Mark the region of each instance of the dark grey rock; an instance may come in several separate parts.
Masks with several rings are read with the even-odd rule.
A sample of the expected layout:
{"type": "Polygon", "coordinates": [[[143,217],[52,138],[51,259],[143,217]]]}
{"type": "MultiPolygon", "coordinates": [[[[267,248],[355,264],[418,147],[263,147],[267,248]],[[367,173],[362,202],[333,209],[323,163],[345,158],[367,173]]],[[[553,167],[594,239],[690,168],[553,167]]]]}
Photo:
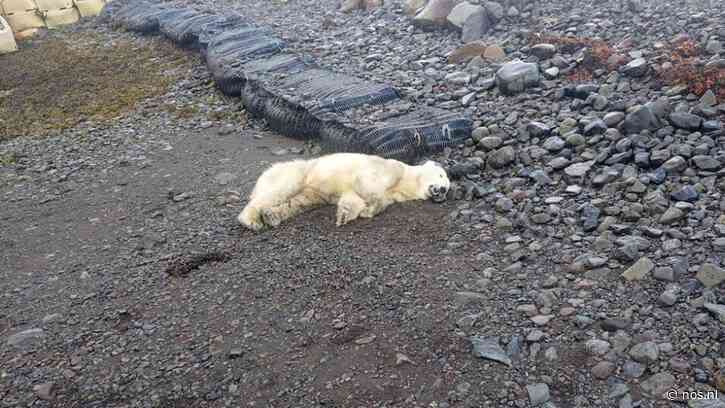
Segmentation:
{"type": "Polygon", "coordinates": [[[626,115],[622,112],[615,111],[617,112],[610,112],[605,115],[603,119],[604,123],[609,127],[612,127],[617,125],[623,121],[625,119],[626,115]]]}
{"type": "Polygon", "coordinates": [[[531,384],[526,386],[527,391],[531,405],[535,407],[541,406],[546,403],[550,400],[550,393],[548,385],[544,383],[539,383],[535,384],[531,384]]]}
{"type": "Polygon", "coordinates": [[[552,136],[545,141],[542,146],[547,150],[554,152],[559,151],[565,147],[566,143],[566,142],[559,137],[557,136],[552,136]]]}
{"type": "Polygon", "coordinates": [[[670,121],[674,126],[678,128],[692,131],[700,129],[703,121],[703,118],[693,114],[682,112],[672,112],[669,117],[670,121]]]}
{"type": "Polygon", "coordinates": [[[697,168],[703,170],[710,171],[714,171],[718,170],[722,167],[722,163],[714,157],[706,155],[697,155],[692,158],[692,161],[697,168]]]}
{"type": "Polygon", "coordinates": [[[643,58],[637,58],[632,61],[626,65],[622,68],[622,72],[626,75],[633,77],[641,77],[647,74],[648,68],[647,61],[643,58]]]}
{"type": "Polygon", "coordinates": [[[666,210],[664,214],[660,217],[659,222],[666,225],[674,223],[680,220],[685,217],[685,213],[677,207],[671,207],[666,210]]]}
{"type": "Polygon", "coordinates": [[[542,60],[548,59],[552,57],[556,54],[557,50],[556,46],[552,44],[541,43],[536,45],[531,48],[531,54],[535,55],[538,58],[542,60]]]}
{"type": "Polygon", "coordinates": [[[641,383],[640,382],[640,387],[644,395],[650,398],[661,399],[665,392],[671,389],[675,383],[675,378],[670,372],[662,371],[650,377],[641,383]]]}
{"type": "Polygon", "coordinates": [[[545,124],[540,122],[532,121],[527,124],[526,129],[531,137],[539,137],[548,136],[551,132],[551,128],[545,124]]]}
{"type": "Polygon", "coordinates": [[[663,163],[662,168],[669,174],[675,174],[681,172],[687,168],[687,163],[685,159],[681,156],[675,156],[663,163]]]}
{"type": "Polygon", "coordinates": [[[462,30],[462,39],[464,43],[468,43],[474,41],[482,39],[486,33],[487,33],[493,28],[494,24],[489,19],[485,10],[478,10],[471,14],[464,22],[462,30]]]}
{"type": "Polygon", "coordinates": [[[626,134],[637,134],[644,130],[656,130],[663,126],[662,122],[655,114],[652,110],[652,107],[648,105],[644,105],[636,108],[630,113],[626,117],[621,126],[622,131],[626,134]]]}
{"type": "Polygon", "coordinates": [[[515,152],[512,146],[505,146],[493,152],[492,152],[488,160],[489,165],[496,169],[504,167],[512,163],[515,159],[515,152]]]}
{"type": "Polygon", "coordinates": [[[640,378],[644,373],[647,367],[639,362],[629,360],[623,365],[622,370],[623,374],[627,377],[632,378],[640,378]]]}
{"type": "Polygon", "coordinates": [[[586,205],[582,210],[582,224],[584,232],[590,232],[594,230],[598,227],[599,223],[599,217],[602,211],[598,208],[590,205],[586,205]]]}
{"type": "Polygon", "coordinates": [[[512,95],[523,91],[528,88],[533,87],[538,85],[540,81],[539,69],[537,64],[527,63],[520,61],[513,61],[503,65],[496,73],[496,82],[499,88],[502,93],[512,95]]]}
{"type": "Polygon", "coordinates": [[[601,120],[594,120],[585,126],[584,131],[584,135],[589,136],[601,134],[607,130],[608,126],[601,120]]]}
{"type": "Polygon", "coordinates": [[[656,362],[659,356],[659,350],[657,344],[651,341],[640,343],[635,345],[630,349],[629,354],[634,360],[641,363],[648,364],[656,362]]]}
{"type": "Polygon", "coordinates": [[[473,346],[473,354],[478,357],[502,363],[508,366],[512,364],[511,360],[500,345],[497,337],[490,337],[486,338],[477,336],[471,336],[470,340],[473,346]]]}

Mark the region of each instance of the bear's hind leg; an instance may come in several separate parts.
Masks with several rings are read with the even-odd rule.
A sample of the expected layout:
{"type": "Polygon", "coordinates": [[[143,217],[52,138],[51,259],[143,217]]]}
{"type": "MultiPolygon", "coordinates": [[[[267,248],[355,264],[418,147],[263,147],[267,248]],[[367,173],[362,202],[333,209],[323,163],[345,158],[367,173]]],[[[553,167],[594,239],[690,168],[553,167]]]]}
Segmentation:
{"type": "Polygon", "coordinates": [[[238,215],[238,220],[241,224],[254,231],[261,231],[265,226],[261,217],[260,210],[253,206],[246,206],[239,216],[238,215]]]}
{"type": "Polygon", "coordinates": [[[286,220],[304,212],[326,203],[322,196],[314,190],[306,188],[296,195],[287,201],[273,207],[262,209],[260,212],[263,222],[270,227],[276,227],[286,220]]]}
{"type": "Polygon", "coordinates": [[[346,224],[358,218],[361,212],[365,207],[366,204],[364,200],[354,192],[349,192],[342,195],[338,201],[337,206],[337,217],[336,224],[338,227],[346,224]]]}

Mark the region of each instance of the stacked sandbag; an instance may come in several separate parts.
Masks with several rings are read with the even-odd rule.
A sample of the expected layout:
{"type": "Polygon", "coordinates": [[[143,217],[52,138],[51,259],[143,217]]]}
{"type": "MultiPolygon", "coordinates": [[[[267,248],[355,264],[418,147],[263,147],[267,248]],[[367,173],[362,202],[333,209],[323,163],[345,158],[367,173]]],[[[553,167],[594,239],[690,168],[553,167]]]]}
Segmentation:
{"type": "Polygon", "coordinates": [[[18,38],[23,38],[34,34],[39,29],[46,27],[45,22],[37,6],[33,0],[1,0],[0,3],[1,6],[0,11],[12,30],[18,38]]]}
{"type": "Polygon", "coordinates": [[[61,26],[75,23],[80,19],[80,15],[77,9],[74,7],[73,0],[35,0],[39,11],[43,17],[46,25],[49,29],[56,28],[61,26]]]}
{"type": "Polygon", "coordinates": [[[17,45],[11,28],[7,22],[0,16],[0,55],[12,52],[17,51],[17,45]]]}
{"type": "Polygon", "coordinates": [[[105,0],[74,0],[73,2],[79,13],[82,18],[90,17],[94,17],[99,15],[105,4],[105,0]]]}
{"type": "Polygon", "coordinates": [[[394,87],[331,71],[317,66],[311,58],[287,52],[285,43],[268,28],[258,26],[238,15],[216,15],[140,0],[115,0],[123,3],[104,8],[100,17],[115,26],[146,34],[162,34],[181,47],[199,49],[214,80],[224,94],[240,97],[248,113],[264,118],[272,129],[293,138],[319,140],[328,151],[364,152],[411,162],[464,141],[470,137],[472,124],[470,120],[448,111],[429,107],[420,107],[402,99],[394,87]]]}

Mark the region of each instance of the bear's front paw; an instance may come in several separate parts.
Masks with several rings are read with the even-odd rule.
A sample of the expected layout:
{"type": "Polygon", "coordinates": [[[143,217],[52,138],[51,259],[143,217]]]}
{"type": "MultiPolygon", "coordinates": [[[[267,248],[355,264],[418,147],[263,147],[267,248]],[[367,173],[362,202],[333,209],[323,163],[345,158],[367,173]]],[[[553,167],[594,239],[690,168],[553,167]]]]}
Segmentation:
{"type": "Polygon", "coordinates": [[[358,215],[354,208],[347,205],[338,205],[337,212],[337,216],[336,225],[339,227],[347,224],[357,218],[358,215]]]}
{"type": "Polygon", "coordinates": [[[371,218],[376,214],[375,212],[375,208],[371,206],[367,205],[360,213],[359,216],[363,218],[371,218]]]}
{"type": "Polygon", "coordinates": [[[276,227],[281,224],[281,219],[277,213],[269,209],[264,209],[260,211],[260,215],[263,223],[270,227],[276,227]]]}
{"type": "Polygon", "coordinates": [[[338,207],[336,221],[336,226],[340,227],[346,224],[351,220],[349,220],[350,216],[350,210],[343,207],[338,207]]]}

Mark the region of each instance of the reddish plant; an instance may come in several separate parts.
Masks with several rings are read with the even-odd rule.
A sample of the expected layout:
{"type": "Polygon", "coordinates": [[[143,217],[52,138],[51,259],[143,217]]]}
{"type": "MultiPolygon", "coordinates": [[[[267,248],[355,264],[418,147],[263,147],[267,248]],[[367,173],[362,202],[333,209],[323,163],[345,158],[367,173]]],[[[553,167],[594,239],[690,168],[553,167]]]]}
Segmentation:
{"type": "Polygon", "coordinates": [[[541,34],[536,33],[529,36],[529,44],[533,46],[538,43],[549,43],[557,46],[560,51],[565,53],[572,54],[584,49],[582,63],[569,75],[570,79],[580,81],[586,81],[591,80],[593,71],[599,69],[615,70],[623,62],[623,58],[616,58],[615,50],[605,41],[593,39],[568,36],[557,36],[541,34]]]}
{"type": "Polygon", "coordinates": [[[718,67],[705,68],[699,60],[699,56],[703,53],[702,49],[693,41],[689,39],[685,39],[675,43],[669,50],[669,65],[659,73],[659,78],[668,85],[683,85],[687,86],[688,91],[696,95],[701,96],[710,89],[714,91],[718,100],[721,101],[725,100],[725,68],[716,68],[718,67]]]}
{"type": "Polygon", "coordinates": [[[589,82],[593,79],[593,74],[587,67],[579,66],[574,69],[567,74],[567,79],[572,82],[589,82]]]}

